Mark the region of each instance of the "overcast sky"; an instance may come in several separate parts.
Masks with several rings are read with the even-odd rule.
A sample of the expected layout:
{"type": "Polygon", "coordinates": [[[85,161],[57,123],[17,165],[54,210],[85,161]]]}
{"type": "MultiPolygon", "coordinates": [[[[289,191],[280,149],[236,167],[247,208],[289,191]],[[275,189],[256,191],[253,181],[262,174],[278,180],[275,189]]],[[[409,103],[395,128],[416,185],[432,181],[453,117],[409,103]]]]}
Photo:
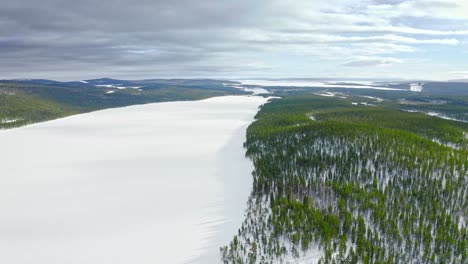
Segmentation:
{"type": "Polygon", "coordinates": [[[183,77],[240,78],[267,77],[272,78],[291,77],[388,78],[450,79],[468,77],[468,0],[236,0],[40,0],[0,0],[0,78],[47,78],[65,80],[103,77],[126,78],[168,78],[183,77]]]}

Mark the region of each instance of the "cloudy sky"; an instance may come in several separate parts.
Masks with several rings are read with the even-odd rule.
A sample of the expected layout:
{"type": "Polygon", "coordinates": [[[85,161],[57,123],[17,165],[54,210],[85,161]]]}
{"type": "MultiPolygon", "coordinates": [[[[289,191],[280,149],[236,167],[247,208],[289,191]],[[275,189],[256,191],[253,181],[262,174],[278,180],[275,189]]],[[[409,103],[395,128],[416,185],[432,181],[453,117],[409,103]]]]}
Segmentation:
{"type": "Polygon", "coordinates": [[[269,78],[298,77],[450,79],[468,78],[468,0],[239,0],[40,0],[0,0],[0,78],[49,78],[63,80],[103,77],[126,78],[164,78],[185,77],[240,78],[264,77],[269,78]]]}

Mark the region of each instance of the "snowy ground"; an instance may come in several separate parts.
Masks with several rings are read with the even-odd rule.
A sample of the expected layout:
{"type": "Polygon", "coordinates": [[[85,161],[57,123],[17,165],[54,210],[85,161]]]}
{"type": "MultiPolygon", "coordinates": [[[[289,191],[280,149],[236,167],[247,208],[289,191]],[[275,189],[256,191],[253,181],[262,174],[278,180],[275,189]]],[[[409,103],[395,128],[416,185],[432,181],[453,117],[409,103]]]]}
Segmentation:
{"type": "Polygon", "coordinates": [[[0,124],[4,124],[15,123],[15,122],[23,120],[24,119],[12,118],[2,118],[4,119],[0,119],[0,124]]]}
{"type": "Polygon", "coordinates": [[[256,88],[242,86],[240,85],[234,85],[232,86],[227,84],[223,84],[226,86],[230,86],[234,88],[239,89],[246,92],[251,92],[253,96],[254,95],[269,94],[271,93],[267,90],[263,88],[255,87],[256,88]]]}
{"type": "Polygon", "coordinates": [[[268,99],[250,96],[227,96],[192,102],[178,102],[151,104],[99,111],[0,132],[2,171],[0,175],[0,263],[19,264],[34,263],[55,264],[184,263],[188,262],[213,263],[218,261],[219,247],[228,243],[241,224],[251,186],[252,165],[244,156],[243,142],[246,128],[253,119],[258,107],[268,99]]]}
{"type": "Polygon", "coordinates": [[[323,91],[319,93],[314,93],[317,95],[327,97],[335,97],[335,96],[339,98],[345,99],[348,97],[346,96],[341,93],[331,92],[327,91],[323,91]]]}
{"type": "Polygon", "coordinates": [[[107,84],[105,85],[94,85],[97,87],[110,88],[121,89],[119,90],[126,89],[135,89],[140,90],[141,86],[131,86],[125,87],[127,86],[122,86],[119,84],[114,85],[112,84],[107,84]]]}
{"type": "Polygon", "coordinates": [[[454,118],[450,117],[440,113],[431,111],[413,110],[402,110],[404,111],[412,113],[420,113],[425,114],[429,116],[441,118],[442,119],[454,121],[468,123],[468,121],[454,118]]]}
{"type": "Polygon", "coordinates": [[[411,83],[410,86],[410,90],[414,92],[422,92],[423,88],[424,83],[423,85],[423,83],[411,83]]]}
{"type": "Polygon", "coordinates": [[[312,87],[335,88],[349,88],[366,89],[389,90],[401,90],[403,89],[389,88],[382,85],[376,84],[369,82],[365,82],[353,81],[354,85],[350,84],[333,83],[317,81],[312,81],[290,80],[241,80],[240,82],[244,85],[257,85],[266,87],[271,86],[283,86],[306,87],[312,87]]]}

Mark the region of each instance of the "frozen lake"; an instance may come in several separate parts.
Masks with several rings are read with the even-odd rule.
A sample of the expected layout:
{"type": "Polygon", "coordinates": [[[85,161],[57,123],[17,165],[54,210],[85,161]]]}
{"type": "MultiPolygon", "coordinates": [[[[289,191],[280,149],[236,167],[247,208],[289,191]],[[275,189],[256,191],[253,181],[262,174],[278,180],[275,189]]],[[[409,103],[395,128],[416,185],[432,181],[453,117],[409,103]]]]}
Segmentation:
{"type": "Polygon", "coordinates": [[[236,233],[242,222],[245,205],[252,186],[251,172],[254,166],[244,156],[243,144],[246,128],[252,121],[258,109],[267,99],[254,96],[225,96],[200,101],[160,103],[104,110],[0,132],[1,159],[0,190],[0,263],[19,264],[56,264],[201,263],[218,263],[219,247],[228,243],[236,233]]]}

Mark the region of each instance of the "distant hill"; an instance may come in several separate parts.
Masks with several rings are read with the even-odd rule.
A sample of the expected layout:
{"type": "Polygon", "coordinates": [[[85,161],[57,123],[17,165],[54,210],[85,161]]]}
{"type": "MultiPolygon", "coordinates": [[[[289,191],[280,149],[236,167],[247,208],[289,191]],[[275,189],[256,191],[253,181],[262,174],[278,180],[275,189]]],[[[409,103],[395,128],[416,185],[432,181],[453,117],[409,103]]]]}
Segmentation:
{"type": "Polygon", "coordinates": [[[468,83],[468,79],[453,79],[455,80],[450,80],[447,82],[453,82],[464,83],[468,83]]]}
{"type": "Polygon", "coordinates": [[[426,93],[442,95],[464,96],[468,96],[468,79],[467,82],[433,82],[425,83],[423,86],[423,92],[426,93]]]}
{"type": "MultiPolygon", "coordinates": [[[[8,128],[48,120],[73,114],[87,112],[107,108],[166,101],[195,100],[216,96],[239,94],[246,94],[246,92],[234,87],[246,86],[237,81],[206,79],[163,79],[125,80],[106,78],[62,82],[53,80],[41,79],[0,80],[0,128],[8,128]]],[[[323,90],[349,94],[356,94],[366,90],[367,95],[380,96],[384,93],[387,98],[402,98],[411,94],[422,98],[426,96],[448,96],[453,97],[468,96],[468,82],[456,81],[447,82],[403,81],[399,82],[381,81],[373,81],[374,86],[401,90],[388,93],[382,91],[367,89],[365,82],[341,80],[337,81],[327,80],[326,84],[332,84],[342,86],[341,88],[325,87],[290,87],[286,86],[268,87],[270,91],[281,96],[285,93],[296,93],[300,90],[314,91],[318,93],[323,90]],[[416,83],[423,89],[411,89],[416,83]],[[347,86],[352,88],[343,88],[347,86]]]]}
{"type": "Polygon", "coordinates": [[[73,114],[87,112],[101,109],[139,104],[169,101],[196,100],[217,96],[239,94],[247,94],[241,90],[224,85],[229,81],[213,80],[191,80],[187,79],[173,80],[120,80],[105,78],[80,81],[63,82],[43,79],[0,80],[0,128],[9,128],[62,117],[73,114]]]}

